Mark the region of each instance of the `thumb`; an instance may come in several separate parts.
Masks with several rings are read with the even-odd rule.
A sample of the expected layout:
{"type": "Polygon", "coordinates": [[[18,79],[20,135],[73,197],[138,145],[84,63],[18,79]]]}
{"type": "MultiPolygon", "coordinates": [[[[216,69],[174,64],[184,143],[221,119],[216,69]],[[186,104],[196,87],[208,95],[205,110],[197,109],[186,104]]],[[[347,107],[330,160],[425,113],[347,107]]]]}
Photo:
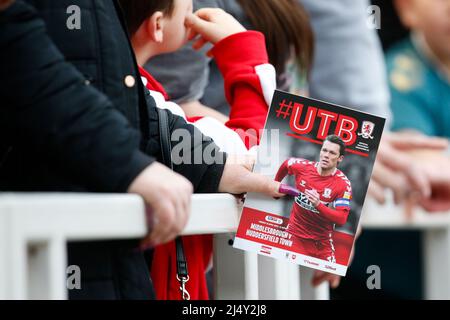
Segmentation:
{"type": "Polygon", "coordinates": [[[268,178],[262,175],[254,173],[249,173],[246,179],[247,186],[248,192],[255,192],[264,194],[268,196],[273,197],[280,198],[285,196],[285,194],[280,192],[281,183],[268,178]]]}

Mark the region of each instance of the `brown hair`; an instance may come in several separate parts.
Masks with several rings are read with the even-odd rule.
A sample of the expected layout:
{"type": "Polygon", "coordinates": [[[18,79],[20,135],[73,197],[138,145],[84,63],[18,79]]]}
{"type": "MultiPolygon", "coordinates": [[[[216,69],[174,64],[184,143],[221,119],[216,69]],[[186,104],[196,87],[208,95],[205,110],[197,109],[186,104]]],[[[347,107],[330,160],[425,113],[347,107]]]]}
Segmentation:
{"type": "Polygon", "coordinates": [[[314,46],[314,37],[308,14],[298,0],[237,0],[248,17],[255,30],[262,32],[266,38],[266,44],[270,62],[274,65],[278,73],[282,74],[285,70],[287,60],[291,57],[291,53],[294,52],[299,65],[303,71],[309,72],[313,62],[314,46]]]}
{"type": "Polygon", "coordinates": [[[174,7],[174,0],[119,0],[120,5],[123,11],[127,25],[130,36],[134,35],[145,20],[147,19],[156,12],[160,11],[170,16],[172,14],[174,7]]]}
{"type": "Polygon", "coordinates": [[[328,141],[332,143],[338,144],[340,148],[340,156],[345,155],[346,145],[342,138],[336,135],[328,135],[324,141],[328,141]]]}

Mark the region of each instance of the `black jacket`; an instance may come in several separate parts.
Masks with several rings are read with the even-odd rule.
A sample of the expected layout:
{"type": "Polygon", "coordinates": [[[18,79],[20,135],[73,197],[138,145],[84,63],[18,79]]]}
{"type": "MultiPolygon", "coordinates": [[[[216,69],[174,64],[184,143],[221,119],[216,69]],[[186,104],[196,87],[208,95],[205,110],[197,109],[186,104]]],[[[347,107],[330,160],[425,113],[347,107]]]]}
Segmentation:
{"type": "MultiPolygon", "coordinates": [[[[160,147],[157,115],[154,102],[143,88],[117,2],[112,0],[45,0],[27,1],[18,0],[0,15],[0,191],[15,191],[125,192],[133,179],[147,166],[160,158],[160,147]],[[74,4],[81,8],[81,29],[70,30],[66,24],[68,17],[67,8],[74,4]]],[[[141,254],[131,250],[137,242],[112,241],[93,244],[70,244],[69,249],[69,263],[80,265],[82,272],[82,291],[70,291],[71,298],[148,298],[150,290],[147,272],[141,254]]],[[[190,179],[197,192],[216,192],[223,170],[222,164],[202,165],[177,165],[175,170],[190,179]]],[[[192,151],[212,148],[217,158],[225,158],[209,138],[190,143],[192,151]]],[[[179,117],[170,116],[171,131],[182,127],[192,133],[196,130],[179,117]]]]}

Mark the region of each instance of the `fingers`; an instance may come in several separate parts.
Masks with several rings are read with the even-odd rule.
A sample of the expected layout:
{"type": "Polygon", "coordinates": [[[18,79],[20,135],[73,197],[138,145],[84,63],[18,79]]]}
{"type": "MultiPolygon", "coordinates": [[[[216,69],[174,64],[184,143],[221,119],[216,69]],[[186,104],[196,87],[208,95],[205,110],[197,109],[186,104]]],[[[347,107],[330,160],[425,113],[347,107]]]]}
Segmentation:
{"type": "Polygon", "coordinates": [[[217,32],[214,24],[210,22],[212,19],[210,10],[216,10],[208,8],[206,9],[201,9],[194,14],[187,16],[185,22],[186,27],[191,29],[188,39],[191,40],[197,35],[201,35],[205,42],[209,42],[216,43],[219,39],[215,37],[217,32]]]}
{"type": "Polygon", "coordinates": [[[439,138],[431,138],[418,133],[409,132],[407,133],[393,133],[386,135],[382,142],[374,169],[373,180],[376,183],[369,185],[369,193],[379,202],[385,201],[380,188],[390,188],[393,190],[396,203],[413,200],[413,202],[409,202],[407,206],[408,217],[411,213],[419,194],[422,199],[430,197],[433,177],[433,169],[428,168],[421,163],[417,155],[411,153],[419,150],[422,152],[431,152],[436,153],[436,150],[441,150],[448,147],[448,140],[439,138]]]}
{"type": "MultiPolygon", "coordinates": [[[[178,230],[176,222],[177,212],[178,208],[176,202],[170,201],[163,206],[157,213],[158,214],[158,218],[155,223],[154,231],[150,235],[150,240],[156,245],[163,243],[172,239],[178,234],[178,230]]],[[[180,215],[183,213],[179,213],[180,215]]]]}
{"type": "Polygon", "coordinates": [[[306,195],[312,198],[317,199],[320,197],[319,192],[318,194],[317,190],[311,189],[306,189],[305,192],[306,195]]]}
{"type": "MultiPolygon", "coordinates": [[[[205,18],[201,16],[200,16],[197,11],[196,13],[186,16],[185,25],[186,27],[191,28],[192,28],[194,32],[202,34],[203,33],[209,29],[207,29],[208,23],[208,19],[205,18]]],[[[203,9],[202,9],[198,11],[203,11],[203,9]]]]}
{"type": "Polygon", "coordinates": [[[185,25],[188,30],[188,34],[187,39],[190,41],[197,37],[199,35],[197,31],[190,26],[191,24],[188,18],[186,18],[185,25]]]}
{"type": "Polygon", "coordinates": [[[225,192],[233,194],[240,194],[250,192],[262,193],[270,197],[275,197],[279,198],[285,196],[285,194],[279,192],[281,183],[262,175],[251,172],[254,161],[253,157],[247,157],[243,158],[231,158],[227,159],[222,177],[219,186],[219,192],[225,192]]]}
{"type": "MultiPolygon", "coordinates": [[[[405,190],[409,191],[417,191],[424,197],[429,197],[431,192],[431,185],[424,171],[420,169],[411,157],[404,153],[391,148],[383,148],[377,159],[377,165],[383,172],[379,174],[381,180],[383,180],[383,184],[379,181],[383,186],[391,179],[391,185],[399,185],[402,181],[396,179],[405,180],[406,177],[408,183],[405,190]]],[[[402,192],[397,188],[397,193],[399,196],[402,192]]],[[[403,197],[397,200],[402,201],[403,197]]]]}
{"type": "Polygon", "coordinates": [[[193,186],[187,179],[173,172],[164,166],[158,163],[154,163],[145,169],[132,183],[128,192],[138,194],[142,196],[146,204],[151,210],[151,214],[147,214],[147,222],[149,234],[141,243],[141,248],[150,247],[170,241],[180,234],[186,225],[189,217],[191,204],[191,196],[193,192],[193,186]]]}
{"type": "Polygon", "coordinates": [[[444,200],[426,199],[421,202],[421,206],[427,211],[431,213],[442,212],[447,212],[450,208],[450,200],[444,200]]]}
{"type": "Polygon", "coordinates": [[[443,138],[436,138],[430,137],[420,134],[402,133],[404,134],[390,134],[388,137],[389,142],[394,148],[399,149],[405,150],[416,149],[423,149],[442,150],[448,148],[448,140],[443,138]]]}
{"type": "Polygon", "coordinates": [[[201,37],[195,41],[192,46],[193,49],[195,50],[199,50],[204,47],[204,45],[208,43],[209,42],[202,37],[201,37]]]}
{"type": "Polygon", "coordinates": [[[195,12],[195,15],[200,18],[207,21],[213,21],[215,16],[219,10],[222,11],[221,9],[217,8],[201,8],[195,12]]]}
{"type": "Polygon", "coordinates": [[[425,199],[420,202],[421,206],[428,212],[445,212],[450,210],[450,184],[447,180],[446,182],[440,182],[434,185],[432,194],[429,199],[425,199]]]}
{"type": "Polygon", "coordinates": [[[195,45],[198,47],[202,47],[206,42],[210,42],[214,44],[229,36],[246,30],[235,18],[221,9],[215,8],[204,8],[199,10],[192,15],[187,16],[185,22],[186,27],[191,28],[192,31],[188,37],[192,40],[195,36],[195,34],[199,34],[204,39],[195,45]]]}
{"type": "Polygon", "coordinates": [[[384,155],[384,159],[383,163],[391,168],[395,171],[399,173],[398,176],[402,174],[405,176],[410,184],[410,189],[416,191],[420,192],[423,197],[429,197],[431,192],[431,187],[429,181],[426,176],[425,172],[419,168],[412,158],[407,155],[393,149],[392,148],[388,154],[384,155]]]}
{"type": "Polygon", "coordinates": [[[331,288],[335,289],[339,287],[341,279],[341,277],[339,276],[332,276],[334,277],[330,280],[330,284],[331,288]]]}
{"type": "Polygon", "coordinates": [[[278,199],[287,195],[283,193],[280,193],[280,188],[281,184],[280,182],[269,179],[268,193],[267,195],[278,199]]]}
{"type": "Polygon", "coordinates": [[[413,163],[406,172],[406,175],[408,179],[412,186],[413,190],[419,192],[422,197],[426,198],[430,197],[431,193],[431,184],[424,171],[420,169],[421,168],[417,165],[413,163]]]}
{"type": "Polygon", "coordinates": [[[269,178],[259,174],[253,173],[249,173],[246,180],[244,187],[249,191],[246,192],[255,192],[264,194],[270,197],[274,197],[278,198],[286,196],[284,194],[279,192],[281,183],[269,178]]]}
{"type": "Polygon", "coordinates": [[[312,286],[316,287],[320,285],[325,282],[328,282],[331,288],[335,289],[339,286],[341,277],[336,275],[332,274],[322,271],[316,270],[314,273],[312,280],[312,286]]]}
{"type": "Polygon", "coordinates": [[[395,203],[398,204],[404,201],[411,192],[410,186],[405,176],[394,171],[383,165],[379,165],[377,169],[378,175],[373,177],[373,180],[380,185],[391,190],[393,194],[395,203]]]}
{"type": "Polygon", "coordinates": [[[320,196],[316,190],[305,190],[305,194],[307,198],[312,204],[316,206],[317,205],[320,203],[320,196]]]}
{"type": "Polygon", "coordinates": [[[176,236],[176,233],[174,223],[176,215],[176,210],[171,201],[166,201],[161,204],[159,208],[155,208],[153,212],[153,216],[150,217],[154,222],[153,230],[151,232],[141,243],[141,248],[149,248],[165,242],[169,241],[176,236]]]}
{"type": "Polygon", "coordinates": [[[373,179],[371,179],[368,189],[368,194],[373,198],[380,204],[384,204],[386,200],[384,190],[379,183],[378,183],[373,179]]]}

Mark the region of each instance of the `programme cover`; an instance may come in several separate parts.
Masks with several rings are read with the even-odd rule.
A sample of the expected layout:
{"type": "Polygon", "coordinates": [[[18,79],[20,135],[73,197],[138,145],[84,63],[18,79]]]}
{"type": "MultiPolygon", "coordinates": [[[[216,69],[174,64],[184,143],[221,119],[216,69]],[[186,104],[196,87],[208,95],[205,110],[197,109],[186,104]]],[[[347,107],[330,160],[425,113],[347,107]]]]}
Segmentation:
{"type": "Polygon", "coordinates": [[[328,103],[276,90],[269,112],[254,171],[282,182],[281,192],[287,195],[279,200],[257,194],[248,193],[234,243],[235,248],[256,252],[260,254],[344,276],[346,272],[372,170],[385,122],[384,118],[328,103]]]}

